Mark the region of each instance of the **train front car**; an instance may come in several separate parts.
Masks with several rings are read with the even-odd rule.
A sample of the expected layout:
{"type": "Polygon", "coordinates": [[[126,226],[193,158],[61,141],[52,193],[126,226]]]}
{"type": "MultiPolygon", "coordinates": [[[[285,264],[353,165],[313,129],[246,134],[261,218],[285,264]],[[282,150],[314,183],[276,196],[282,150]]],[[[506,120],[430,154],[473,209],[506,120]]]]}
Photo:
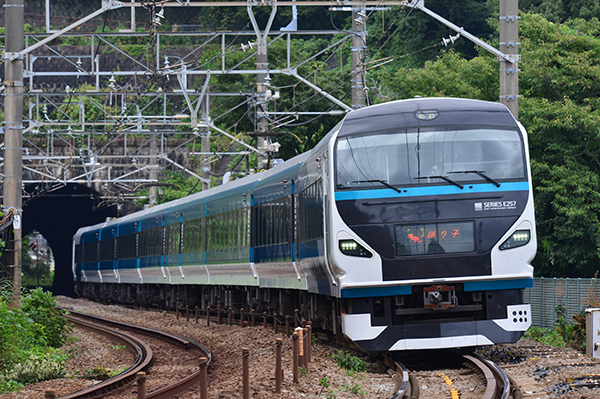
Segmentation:
{"type": "Polygon", "coordinates": [[[335,177],[332,183],[335,204],[330,215],[331,230],[329,255],[332,269],[337,271],[339,295],[343,300],[342,328],[345,334],[367,351],[394,351],[420,349],[465,347],[517,341],[531,324],[530,306],[523,301],[523,289],[533,284],[533,269],[530,264],[536,252],[535,224],[526,132],[502,104],[473,100],[436,98],[404,100],[365,108],[348,114],[331,147],[335,177]]]}

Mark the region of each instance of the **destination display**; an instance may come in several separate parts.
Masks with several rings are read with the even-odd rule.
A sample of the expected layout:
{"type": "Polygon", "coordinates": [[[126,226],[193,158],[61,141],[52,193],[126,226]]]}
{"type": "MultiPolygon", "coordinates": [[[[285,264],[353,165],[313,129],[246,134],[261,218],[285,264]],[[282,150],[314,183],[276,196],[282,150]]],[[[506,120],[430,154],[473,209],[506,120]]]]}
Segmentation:
{"type": "Polygon", "coordinates": [[[396,256],[419,255],[452,253],[471,252],[475,250],[474,233],[474,224],[471,220],[466,222],[433,223],[423,224],[399,225],[395,226],[396,250],[396,256]]]}

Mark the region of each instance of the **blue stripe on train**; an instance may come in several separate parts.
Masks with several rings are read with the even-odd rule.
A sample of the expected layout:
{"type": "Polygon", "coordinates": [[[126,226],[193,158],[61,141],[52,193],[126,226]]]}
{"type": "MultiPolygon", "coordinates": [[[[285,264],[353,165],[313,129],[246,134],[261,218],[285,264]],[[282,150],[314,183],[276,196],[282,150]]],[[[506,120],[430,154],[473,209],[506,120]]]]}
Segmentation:
{"type": "MultiPolygon", "coordinates": [[[[368,287],[358,288],[345,288],[341,290],[341,298],[353,298],[376,297],[400,295],[408,295],[412,294],[412,285],[404,285],[402,286],[368,287]]],[[[528,288],[533,286],[533,279],[512,279],[508,280],[498,280],[474,281],[464,282],[464,291],[484,291],[497,290],[520,289],[528,288]]]]}
{"type": "Polygon", "coordinates": [[[492,184],[482,184],[464,185],[463,189],[453,185],[443,186],[427,186],[403,188],[398,188],[402,191],[401,193],[389,188],[363,190],[339,191],[335,193],[335,201],[395,198],[440,195],[468,194],[481,193],[491,193],[511,191],[529,191],[529,182],[510,182],[508,183],[501,183],[499,188],[492,184]]]}

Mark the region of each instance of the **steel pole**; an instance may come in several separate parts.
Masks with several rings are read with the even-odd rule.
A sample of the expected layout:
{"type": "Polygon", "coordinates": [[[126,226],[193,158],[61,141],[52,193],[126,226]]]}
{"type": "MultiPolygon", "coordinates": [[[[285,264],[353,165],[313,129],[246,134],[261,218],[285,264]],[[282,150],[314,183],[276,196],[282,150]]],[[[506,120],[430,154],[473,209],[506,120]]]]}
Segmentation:
{"type": "MultiPolygon", "coordinates": [[[[149,160],[150,166],[150,179],[158,181],[159,176],[158,155],[157,137],[156,128],[155,124],[149,127],[150,135],[150,156],[149,160]]],[[[149,188],[149,205],[153,206],[157,205],[158,201],[158,191],[157,187],[154,182],[149,188]]]]}
{"type": "Polygon", "coordinates": [[[367,19],[366,12],[364,7],[353,8],[352,15],[352,72],[351,76],[352,94],[352,109],[364,108],[366,104],[365,78],[364,63],[366,44],[366,23],[367,19]]]}
{"type": "Polygon", "coordinates": [[[500,96],[500,102],[508,107],[514,117],[518,120],[518,110],[519,100],[518,90],[519,56],[518,27],[518,0],[500,0],[499,16],[500,52],[508,55],[516,61],[512,64],[504,59],[500,58],[499,74],[500,96]]]}

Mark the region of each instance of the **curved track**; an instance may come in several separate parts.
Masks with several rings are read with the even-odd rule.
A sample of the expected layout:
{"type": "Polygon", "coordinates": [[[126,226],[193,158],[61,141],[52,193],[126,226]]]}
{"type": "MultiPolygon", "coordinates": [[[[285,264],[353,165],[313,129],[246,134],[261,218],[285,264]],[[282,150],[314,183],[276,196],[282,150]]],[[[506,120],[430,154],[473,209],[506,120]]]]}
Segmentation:
{"type": "Polygon", "coordinates": [[[134,364],[122,373],[118,375],[84,389],[62,397],[65,399],[73,399],[96,398],[103,396],[109,393],[117,391],[126,386],[135,382],[137,378],[137,373],[147,368],[151,363],[153,359],[153,353],[151,348],[144,342],[131,335],[116,330],[103,327],[99,324],[84,320],[68,314],[66,317],[68,321],[80,327],[94,331],[105,336],[109,336],[121,342],[133,353],[137,356],[134,364]]]}
{"type": "Polygon", "coordinates": [[[518,390],[515,386],[511,385],[510,381],[506,374],[496,364],[489,360],[475,355],[464,355],[463,358],[467,361],[466,365],[477,373],[482,374],[486,382],[486,389],[481,399],[506,399],[518,397],[518,390]]]}
{"type": "MultiPolygon", "coordinates": [[[[88,315],[81,313],[72,313],[69,317],[70,321],[88,328],[100,329],[101,334],[109,330],[117,334],[116,338],[124,342],[138,357],[135,364],[123,373],[117,376],[84,390],[65,397],[69,399],[74,398],[95,398],[106,394],[112,385],[117,390],[126,385],[134,382],[136,373],[149,365],[152,357],[152,352],[150,348],[138,339],[115,329],[130,331],[138,335],[145,335],[164,340],[193,352],[199,357],[206,357],[210,364],[211,356],[209,351],[199,344],[176,335],[147,328],[88,315]],[[104,327],[98,327],[96,323],[101,323],[104,327]],[[108,330],[105,326],[113,327],[108,330]],[[88,327],[91,323],[95,327],[88,327]],[[98,393],[91,393],[94,389],[98,393]]],[[[463,355],[462,360],[466,366],[483,379],[486,390],[481,394],[481,399],[517,399],[521,398],[518,388],[511,384],[510,380],[502,370],[494,363],[482,357],[474,355],[463,355]]],[[[390,399],[418,399],[420,391],[417,378],[402,364],[386,354],[373,355],[365,353],[384,365],[395,384],[395,392],[390,399]]],[[[184,379],[170,385],[149,393],[146,398],[156,398],[160,399],[172,397],[200,383],[201,373],[200,369],[184,379]]],[[[362,351],[353,343],[345,339],[319,332],[313,332],[320,342],[341,348],[362,351]]]]}
{"type": "MultiPolygon", "coordinates": [[[[63,397],[69,399],[97,398],[119,390],[135,382],[137,377],[137,373],[149,367],[153,359],[152,351],[148,345],[131,334],[149,336],[178,346],[194,353],[196,358],[206,358],[206,367],[211,363],[211,354],[209,350],[198,343],[176,335],[148,328],[71,311],[67,318],[71,322],[82,327],[94,330],[104,335],[108,335],[123,342],[137,357],[136,362],[123,373],[85,389],[63,397]],[[130,334],[115,329],[128,331],[130,334]]],[[[202,371],[199,367],[198,370],[185,378],[147,394],[146,398],[164,399],[173,397],[200,383],[202,378],[202,371]]]]}

